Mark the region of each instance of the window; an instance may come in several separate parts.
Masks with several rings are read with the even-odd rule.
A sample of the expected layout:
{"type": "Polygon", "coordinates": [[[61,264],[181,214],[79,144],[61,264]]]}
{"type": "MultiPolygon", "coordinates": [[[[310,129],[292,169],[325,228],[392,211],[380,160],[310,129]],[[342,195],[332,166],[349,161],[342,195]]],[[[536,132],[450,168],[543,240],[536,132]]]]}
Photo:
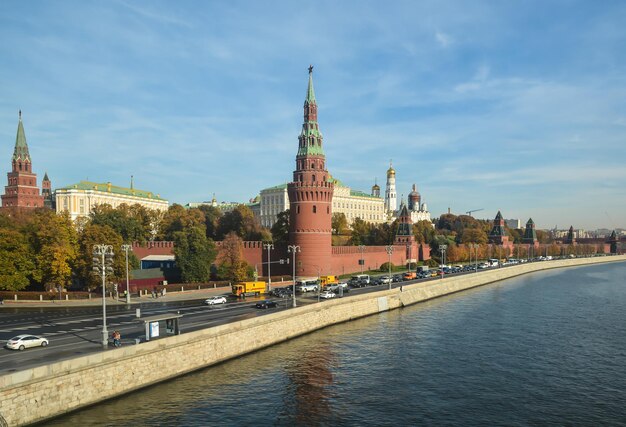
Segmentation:
{"type": "Polygon", "coordinates": [[[316,205],[313,205],[313,213],[316,213],[317,209],[316,211],[316,205]]]}
{"type": "Polygon", "coordinates": [[[327,206],[327,214],[330,214],[330,206],[327,206]]]}
{"type": "Polygon", "coordinates": [[[296,211],[297,214],[301,213],[300,212],[300,207],[298,204],[296,211]]]}

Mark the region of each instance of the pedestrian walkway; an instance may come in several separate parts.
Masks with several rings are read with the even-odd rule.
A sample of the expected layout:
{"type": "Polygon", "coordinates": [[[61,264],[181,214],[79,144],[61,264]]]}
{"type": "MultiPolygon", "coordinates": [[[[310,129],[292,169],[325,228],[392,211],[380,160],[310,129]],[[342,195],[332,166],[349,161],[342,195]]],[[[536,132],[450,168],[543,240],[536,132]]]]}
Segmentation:
{"type": "MultiPolygon", "coordinates": [[[[206,299],[212,296],[230,294],[230,287],[217,287],[219,288],[196,289],[192,289],[176,292],[168,291],[162,296],[154,297],[149,293],[146,295],[139,297],[134,294],[131,298],[131,304],[160,303],[178,301],[195,300],[206,299]]],[[[5,299],[3,305],[0,305],[0,309],[5,308],[27,307],[31,308],[36,307],[69,307],[92,306],[98,306],[102,305],[102,299],[94,295],[93,299],[47,300],[42,301],[34,300],[19,300],[17,301],[5,299]]],[[[106,305],[125,305],[126,301],[124,296],[120,294],[118,299],[108,297],[106,300],[106,305]]],[[[285,286],[290,284],[286,281],[280,282],[280,286],[285,286]]],[[[271,287],[278,287],[273,282],[271,287]]]]}

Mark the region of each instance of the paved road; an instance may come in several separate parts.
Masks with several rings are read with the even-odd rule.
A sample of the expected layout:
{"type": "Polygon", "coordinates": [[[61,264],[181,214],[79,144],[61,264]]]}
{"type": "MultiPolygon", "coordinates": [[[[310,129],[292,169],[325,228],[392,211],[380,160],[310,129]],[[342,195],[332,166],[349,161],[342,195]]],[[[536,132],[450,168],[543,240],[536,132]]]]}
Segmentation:
{"type": "MultiPolygon", "coordinates": [[[[43,307],[17,307],[8,305],[0,306],[0,343],[3,347],[7,340],[19,334],[41,335],[49,339],[50,345],[45,348],[34,348],[21,351],[15,351],[4,348],[0,349],[0,374],[15,371],[82,355],[102,351],[102,308],[95,300],[80,306],[72,306],[57,304],[52,308],[50,303],[43,307]]],[[[218,306],[205,306],[202,301],[209,295],[224,294],[224,289],[181,295],[172,294],[163,299],[146,301],[129,305],[116,303],[107,307],[107,329],[110,335],[113,330],[121,331],[123,345],[135,345],[136,339],[145,340],[144,322],[136,317],[136,308],[141,309],[141,317],[167,313],[180,313],[184,317],[179,321],[182,333],[201,329],[291,308],[291,298],[283,299],[273,299],[280,305],[277,309],[261,310],[254,308],[255,303],[262,298],[251,298],[241,301],[232,299],[226,304],[218,306]]],[[[389,284],[352,289],[344,297],[389,289],[389,284]]],[[[308,293],[298,296],[298,305],[317,303],[317,293],[308,293]]],[[[440,279],[435,277],[391,284],[393,288],[414,283],[440,279]]]]}

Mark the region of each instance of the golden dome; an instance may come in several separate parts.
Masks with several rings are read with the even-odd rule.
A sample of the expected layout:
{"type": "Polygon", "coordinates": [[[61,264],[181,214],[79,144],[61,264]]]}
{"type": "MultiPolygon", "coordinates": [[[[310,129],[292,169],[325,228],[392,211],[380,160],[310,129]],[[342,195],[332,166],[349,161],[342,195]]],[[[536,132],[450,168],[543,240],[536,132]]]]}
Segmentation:
{"type": "Polygon", "coordinates": [[[387,176],[388,178],[393,176],[394,178],[395,176],[395,170],[390,165],[390,167],[387,171],[387,176]]]}

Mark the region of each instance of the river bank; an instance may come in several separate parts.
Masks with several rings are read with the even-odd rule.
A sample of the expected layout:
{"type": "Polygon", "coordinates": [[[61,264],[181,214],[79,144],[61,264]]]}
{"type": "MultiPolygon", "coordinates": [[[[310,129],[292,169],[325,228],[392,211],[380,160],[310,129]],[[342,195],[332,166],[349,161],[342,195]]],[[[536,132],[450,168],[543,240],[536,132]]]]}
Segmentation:
{"type": "Polygon", "coordinates": [[[626,255],[594,258],[563,260],[522,265],[488,271],[478,274],[446,278],[442,280],[405,286],[403,291],[396,289],[315,304],[186,334],[50,364],[0,377],[0,413],[9,425],[22,425],[42,420],[162,381],[297,337],[327,326],[401,307],[535,271],[608,262],[626,262],[626,255]]]}

